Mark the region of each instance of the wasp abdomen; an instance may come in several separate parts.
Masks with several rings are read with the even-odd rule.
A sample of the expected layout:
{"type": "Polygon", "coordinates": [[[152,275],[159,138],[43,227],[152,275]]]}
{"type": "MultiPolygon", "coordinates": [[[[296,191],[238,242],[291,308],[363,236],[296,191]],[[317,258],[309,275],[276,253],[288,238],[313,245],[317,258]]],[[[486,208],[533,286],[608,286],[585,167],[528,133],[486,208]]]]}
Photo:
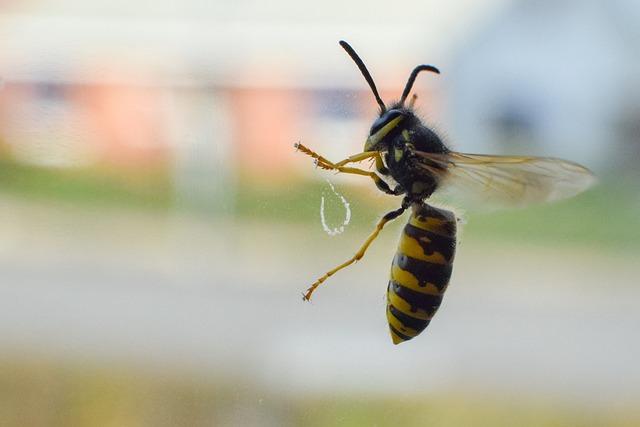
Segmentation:
{"type": "Polygon", "coordinates": [[[456,243],[456,219],[454,213],[423,204],[414,205],[410,221],[404,228],[397,251],[392,264],[391,275],[387,292],[387,317],[394,345],[419,335],[427,326],[440,305],[451,275],[456,243]]]}

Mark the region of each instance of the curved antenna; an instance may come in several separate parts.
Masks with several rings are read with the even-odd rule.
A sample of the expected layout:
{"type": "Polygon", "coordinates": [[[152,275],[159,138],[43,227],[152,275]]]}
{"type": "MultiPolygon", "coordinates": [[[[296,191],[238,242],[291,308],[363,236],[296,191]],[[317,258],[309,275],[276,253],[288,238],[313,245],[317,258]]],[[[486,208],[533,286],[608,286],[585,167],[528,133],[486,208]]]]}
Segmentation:
{"type": "Polygon", "coordinates": [[[370,74],[365,65],[361,59],[353,49],[346,41],[342,40],[338,42],[342,48],[346,51],[351,58],[356,64],[370,87],[373,93],[376,100],[382,111],[384,113],[387,109],[378,92],[375,84],[370,74]]]}
{"type": "Polygon", "coordinates": [[[412,72],[407,82],[401,97],[400,102],[399,100],[400,105],[404,105],[404,103],[411,90],[414,83],[418,74],[422,71],[430,71],[440,75],[440,71],[436,67],[429,65],[424,65],[424,64],[416,67],[412,72]]]}

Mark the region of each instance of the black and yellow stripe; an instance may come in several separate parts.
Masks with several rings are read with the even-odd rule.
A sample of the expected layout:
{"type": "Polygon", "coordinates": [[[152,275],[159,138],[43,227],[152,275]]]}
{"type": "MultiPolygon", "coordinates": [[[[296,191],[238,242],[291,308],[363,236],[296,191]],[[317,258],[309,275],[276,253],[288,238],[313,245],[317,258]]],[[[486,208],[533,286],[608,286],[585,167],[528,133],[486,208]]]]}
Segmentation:
{"type": "Polygon", "coordinates": [[[415,337],[425,329],[440,305],[451,275],[456,243],[456,219],[454,213],[422,203],[413,206],[412,215],[402,234],[397,252],[392,263],[391,274],[387,292],[387,316],[393,343],[397,344],[415,337]]]}

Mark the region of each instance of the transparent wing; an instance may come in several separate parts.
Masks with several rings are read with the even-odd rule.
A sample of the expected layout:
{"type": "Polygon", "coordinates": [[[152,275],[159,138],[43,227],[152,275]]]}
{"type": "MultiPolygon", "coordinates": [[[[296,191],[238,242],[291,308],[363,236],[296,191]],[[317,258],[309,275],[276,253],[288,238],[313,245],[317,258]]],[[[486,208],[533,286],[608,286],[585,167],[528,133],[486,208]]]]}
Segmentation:
{"type": "Polygon", "coordinates": [[[440,178],[438,194],[444,201],[449,199],[462,202],[466,207],[488,209],[511,207],[520,207],[532,204],[556,201],[574,196],[592,186],[597,181],[592,172],[579,164],[555,158],[516,156],[481,155],[452,152],[443,154],[416,152],[419,166],[440,178]]]}

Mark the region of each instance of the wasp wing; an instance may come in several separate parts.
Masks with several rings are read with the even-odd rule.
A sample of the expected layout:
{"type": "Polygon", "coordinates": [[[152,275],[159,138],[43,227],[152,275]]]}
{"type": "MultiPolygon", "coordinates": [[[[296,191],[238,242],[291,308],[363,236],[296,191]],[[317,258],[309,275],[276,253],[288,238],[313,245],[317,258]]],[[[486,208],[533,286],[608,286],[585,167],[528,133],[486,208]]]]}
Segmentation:
{"type": "Polygon", "coordinates": [[[480,206],[486,209],[512,207],[520,207],[532,204],[556,201],[574,196],[590,187],[596,180],[592,172],[579,164],[560,159],[541,157],[483,155],[452,152],[443,154],[416,152],[419,166],[440,179],[438,194],[446,199],[452,198],[473,208],[480,206]]]}

